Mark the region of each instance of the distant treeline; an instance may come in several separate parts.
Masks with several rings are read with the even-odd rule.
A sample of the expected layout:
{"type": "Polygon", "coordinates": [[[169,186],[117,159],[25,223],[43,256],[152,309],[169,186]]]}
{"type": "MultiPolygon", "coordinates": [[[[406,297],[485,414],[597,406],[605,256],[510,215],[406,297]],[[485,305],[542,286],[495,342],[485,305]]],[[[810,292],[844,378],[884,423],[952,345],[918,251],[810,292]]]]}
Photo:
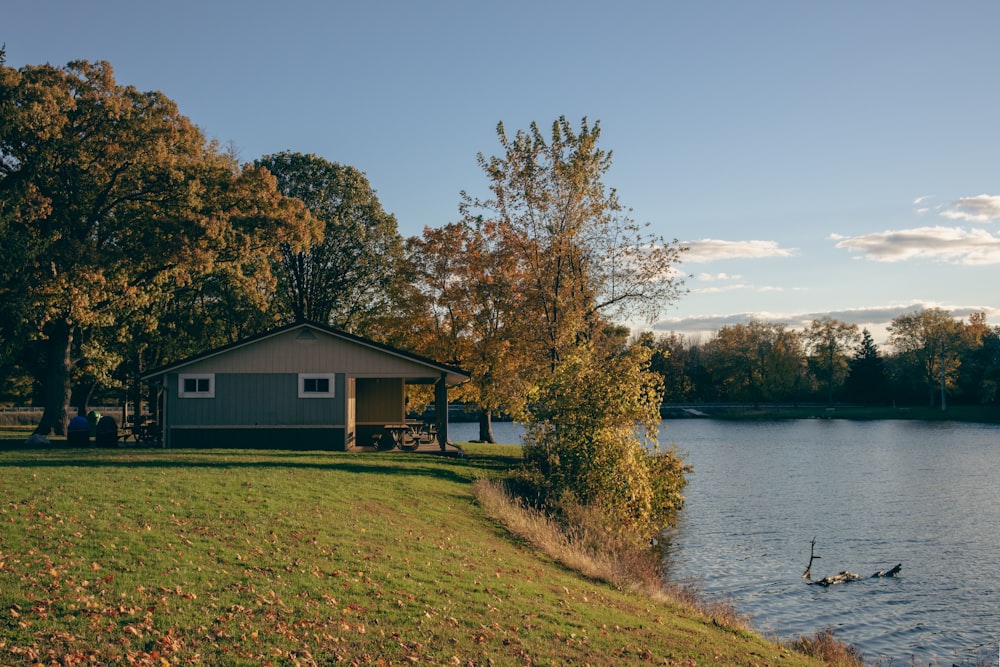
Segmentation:
{"type": "Polygon", "coordinates": [[[961,322],[945,310],[933,308],[902,315],[891,322],[887,351],[880,349],[868,330],[859,331],[857,326],[830,319],[815,320],[805,331],[794,331],[782,325],[757,321],[724,327],[707,342],[692,342],[676,332],[663,335],[644,334],[638,341],[653,348],[652,368],[664,377],[664,403],[735,402],[749,403],[774,402],[846,402],[859,405],[998,405],[997,385],[1000,380],[1000,327],[987,325],[984,313],[978,313],[961,322]]]}

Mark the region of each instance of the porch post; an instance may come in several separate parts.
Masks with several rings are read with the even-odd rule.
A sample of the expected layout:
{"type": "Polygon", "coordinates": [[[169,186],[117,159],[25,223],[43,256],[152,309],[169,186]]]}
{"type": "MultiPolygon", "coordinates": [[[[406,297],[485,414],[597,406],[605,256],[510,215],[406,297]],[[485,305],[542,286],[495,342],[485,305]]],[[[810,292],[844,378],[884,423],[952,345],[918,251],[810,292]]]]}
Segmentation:
{"type": "Polygon", "coordinates": [[[440,377],[435,384],[435,414],[438,438],[438,441],[441,451],[445,451],[448,440],[448,394],[446,380],[446,374],[442,373],[440,377]]]}

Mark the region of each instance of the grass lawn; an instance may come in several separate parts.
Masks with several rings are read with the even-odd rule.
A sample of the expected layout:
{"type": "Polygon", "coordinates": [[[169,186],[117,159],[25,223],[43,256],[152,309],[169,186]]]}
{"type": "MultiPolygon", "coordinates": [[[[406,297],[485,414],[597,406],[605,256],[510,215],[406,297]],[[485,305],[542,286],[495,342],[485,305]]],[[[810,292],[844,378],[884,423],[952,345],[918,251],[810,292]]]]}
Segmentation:
{"type": "Polygon", "coordinates": [[[471,481],[515,464],[518,448],[469,444],[466,460],[408,454],[211,450],[15,448],[25,435],[6,431],[6,451],[0,451],[0,664],[302,664],[607,665],[633,664],[822,665],[745,632],[718,627],[700,615],[581,577],[510,537],[503,528],[487,519],[471,493],[471,481]]]}

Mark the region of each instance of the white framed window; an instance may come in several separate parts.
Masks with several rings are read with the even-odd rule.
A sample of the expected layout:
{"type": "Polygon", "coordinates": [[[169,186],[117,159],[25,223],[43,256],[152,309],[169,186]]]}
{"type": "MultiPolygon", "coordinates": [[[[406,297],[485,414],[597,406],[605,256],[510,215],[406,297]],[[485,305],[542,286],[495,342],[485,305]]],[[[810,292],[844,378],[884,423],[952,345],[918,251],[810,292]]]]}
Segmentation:
{"type": "Polygon", "coordinates": [[[181,398],[215,398],[215,374],[180,374],[178,378],[178,396],[181,398]]]}
{"type": "Polygon", "coordinates": [[[303,373],[298,375],[298,398],[334,398],[335,374],[311,374],[303,373]]]}

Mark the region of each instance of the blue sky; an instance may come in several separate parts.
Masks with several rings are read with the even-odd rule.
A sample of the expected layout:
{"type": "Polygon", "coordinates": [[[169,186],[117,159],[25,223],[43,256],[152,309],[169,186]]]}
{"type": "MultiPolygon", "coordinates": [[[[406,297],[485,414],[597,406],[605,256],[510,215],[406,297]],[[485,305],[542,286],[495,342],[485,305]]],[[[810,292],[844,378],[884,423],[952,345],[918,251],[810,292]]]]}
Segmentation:
{"type": "Polygon", "coordinates": [[[601,122],[603,147],[614,152],[614,165],[606,179],[636,219],[692,248],[682,266],[689,290],[652,329],[698,335],[754,317],[798,326],[824,314],[867,326],[880,341],[890,318],[922,306],[944,307],[959,317],[983,309],[992,324],[1000,323],[997,283],[1000,276],[1000,38],[1000,4],[994,1],[762,2],[737,1],[499,2],[448,1],[284,2],[189,0],[166,2],[37,0],[5,3],[0,28],[10,67],[84,59],[111,61],[120,83],[164,91],[210,137],[236,146],[245,162],[283,149],[310,153],[363,170],[406,236],[456,220],[460,191],[481,192],[486,183],[475,156],[499,152],[495,129],[502,120],[510,133],[535,121],[545,128],[560,116],[601,122]]]}

